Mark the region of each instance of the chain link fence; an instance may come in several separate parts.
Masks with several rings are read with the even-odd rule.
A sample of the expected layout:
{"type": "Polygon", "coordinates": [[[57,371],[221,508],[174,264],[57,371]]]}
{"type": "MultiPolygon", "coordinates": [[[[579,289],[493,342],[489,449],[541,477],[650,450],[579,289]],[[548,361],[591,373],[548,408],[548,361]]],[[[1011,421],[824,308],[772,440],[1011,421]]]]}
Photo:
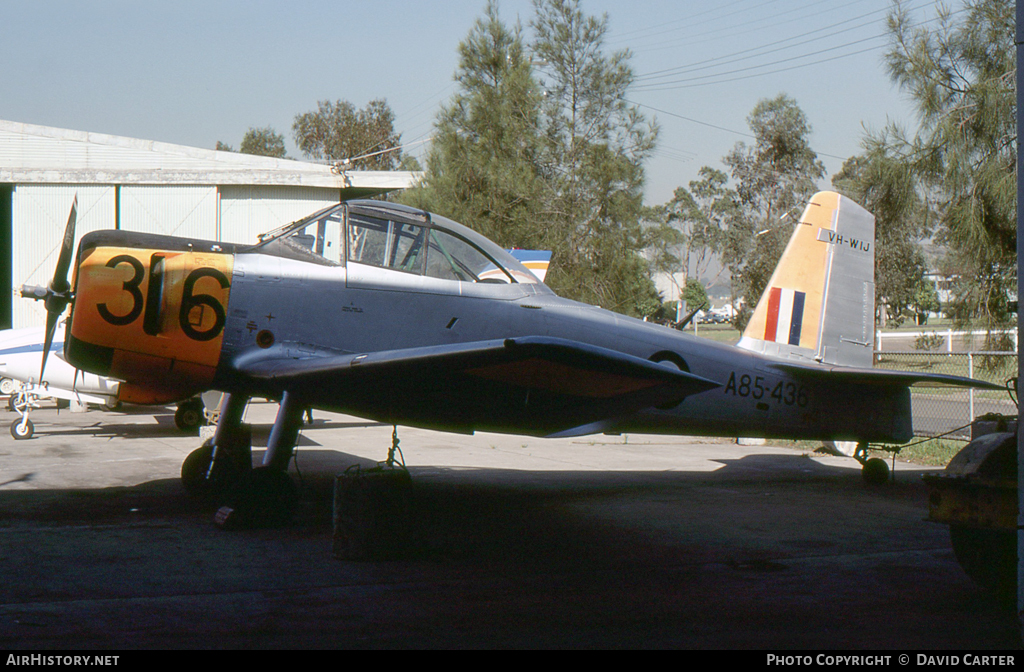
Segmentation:
{"type": "MultiPolygon", "coordinates": [[[[917,436],[937,436],[947,434],[953,438],[970,439],[969,425],[976,417],[989,413],[1005,415],[1017,415],[1017,406],[1006,391],[996,391],[956,388],[911,387],[911,399],[914,431],[917,436]]],[[[971,377],[1005,386],[1009,380],[1017,376],[1018,362],[1017,352],[993,351],[957,352],[887,351],[874,353],[874,366],[878,368],[929,373],[940,373],[971,377]]]]}

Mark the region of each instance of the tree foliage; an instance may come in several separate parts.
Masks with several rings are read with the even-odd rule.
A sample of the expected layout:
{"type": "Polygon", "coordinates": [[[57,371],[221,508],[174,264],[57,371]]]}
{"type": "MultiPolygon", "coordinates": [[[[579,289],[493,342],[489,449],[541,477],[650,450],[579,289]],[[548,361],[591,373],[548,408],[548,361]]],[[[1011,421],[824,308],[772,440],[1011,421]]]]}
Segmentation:
{"type": "Polygon", "coordinates": [[[1016,164],[1014,3],[1009,0],[967,0],[959,13],[940,6],[934,25],[914,25],[903,2],[896,1],[888,19],[891,47],[886,59],[891,77],[914,100],[921,123],[913,137],[892,126],[879,141],[911,168],[921,191],[934,201],[940,223],[938,239],[950,249],[944,266],[955,278],[953,316],[961,324],[977,319],[990,328],[1008,323],[1007,301],[1016,288],[1016,164]]]}
{"type": "Polygon", "coordinates": [[[275,132],[271,126],[263,128],[250,128],[244,136],[240,146],[241,153],[282,158],[286,157],[286,151],[283,136],[275,132]]]}
{"type": "Polygon", "coordinates": [[[809,144],[810,126],[804,114],[795,101],[782,93],[774,98],[760,100],[748,117],[748,124],[755,138],[752,147],[740,141],[724,159],[736,184],[735,188],[740,214],[732,219],[726,232],[723,247],[723,260],[731,270],[734,296],[739,288],[745,298],[747,309],[737,316],[737,328],[744,329],[749,311],[762,294],[790,237],[799,207],[817,190],[816,181],[824,175],[824,167],[809,144]]]}
{"type": "Polygon", "coordinates": [[[427,170],[420,187],[400,196],[407,203],[442,213],[468,225],[506,247],[539,247],[547,244],[545,223],[540,213],[541,190],[537,167],[540,163],[541,143],[539,110],[543,94],[534,78],[520,27],[509,29],[499,18],[496,4],[489,3],[484,16],[476,21],[466,40],[459,45],[459,64],[454,78],[460,87],[449,103],[443,106],[438,115],[433,142],[427,156],[427,170]]]}
{"type": "Polygon", "coordinates": [[[915,175],[908,165],[892,155],[885,142],[867,142],[866,151],[861,155],[848,159],[840,172],[833,177],[832,183],[837,190],[863,206],[875,216],[875,302],[877,318],[884,327],[887,320],[902,321],[905,311],[916,303],[915,298],[928,268],[920,241],[930,234],[928,203],[917,193],[915,175]]]}
{"type": "Polygon", "coordinates": [[[634,76],[628,62],[631,56],[627,49],[608,54],[603,50],[608,18],[584,15],[579,0],[534,0],[534,53],[541,63],[540,78],[547,96],[543,105],[545,153],[540,169],[543,183],[548,187],[544,200],[546,218],[555,234],[552,285],[565,294],[621,312],[645,315],[661,305],[638,250],[643,247],[640,217],[642,211],[643,163],[654,149],[658,129],[624,98],[634,76]]]}
{"type": "Polygon", "coordinates": [[[727,187],[728,177],[724,172],[705,166],[698,171],[701,179],[691,181],[688,187],[677,187],[671,201],[655,209],[649,218],[655,223],[646,231],[652,269],[673,278],[680,276],[684,279],[679,288],[684,295],[691,283],[691,277],[697,279],[703,277],[713,259],[721,252],[727,229],[738,210],[735,192],[727,187]]]}
{"type": "Polygon", "coordinates": [[[622,99],[632,78],[627,51],[606,55],[602,44],[608,21],[585,16],[576,0],[535,0],[534,42],[527,46],[520,27],[509,28],[500,20],[496,3],[491,2],[459,48],[458,90],[439,115],[422,186],[401,196],[405,202],[453,216],[504,245],[550,249],[553,254],[547,281],[560,294],[628,314],[645,315],[661,306],[645,261],[636,251],[643,248],[640,215],[642,208],[643,161],[653,149],[656,129],[622,99]]]}
{"type": "Polygon", "coordinates": [[[319,160],[338,161],[351,160],[351,168],[365,170],[393,170],[401,164],[401,136],[393,130],[394,115],[385,99],[377,99],[369,102],[365,108],[358,109],[350,102],[341,99],[333,103],[327,100],[319,101],[317,110],[296,115],[292,128],[294,140],[297,146],[307,158],[319,160]]]}

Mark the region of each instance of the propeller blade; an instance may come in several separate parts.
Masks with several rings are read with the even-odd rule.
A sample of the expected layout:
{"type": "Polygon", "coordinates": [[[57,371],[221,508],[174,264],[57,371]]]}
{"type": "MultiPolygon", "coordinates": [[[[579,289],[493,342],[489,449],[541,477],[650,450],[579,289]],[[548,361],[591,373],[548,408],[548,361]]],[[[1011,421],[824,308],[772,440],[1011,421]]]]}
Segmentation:
{"type": "Polygon", "coordinates": [[[56,292],[66,292],[70,287],[67,278],[74,250],[75,231],[77,216],[77,194],[74,198],[65,231],[60,252],[51,287],[56,292]]]}
{"type": "Polygon", "coordinates": [[[40,373],[38,382],[41,386],[45,378],[43,378],[48,355],[53,342],[57,324],[60,314],[48,311],[46,328],[40,373]]]}
{"type": "Polygon", "coordinates": [[[45,303],[47,314],[46,328],[39,380],[39,384],[43,383],[43,377],[47,360],[59,319],[70,300],[68,294],[70,287],[67,276],[72,259],[77,215],[77,195],[75,195],[66,227],[57,264],[53,278],[45,295],[45,303]]]}

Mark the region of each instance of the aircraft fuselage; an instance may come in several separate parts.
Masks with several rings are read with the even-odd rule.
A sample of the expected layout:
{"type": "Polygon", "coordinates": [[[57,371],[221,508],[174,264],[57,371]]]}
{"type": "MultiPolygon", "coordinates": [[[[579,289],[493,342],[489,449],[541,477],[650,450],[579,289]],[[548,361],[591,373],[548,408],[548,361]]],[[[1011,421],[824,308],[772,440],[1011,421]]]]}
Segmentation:
{"type": "MultiPolygon", "coordinates": [[[[124,380],[120,394],[126,401],[159,402],[212,388],[248,396],[280,397],[287,390],[272,380],[248,375],[240,362],[291,362],[351,356],[354,367],[362,354],[426,349],[450,350],[454,345],[537,337],[560,339],[680,369],[704,380],[680,402],[617,412],[611,402],[598,414],[600,424],[567,425],[581,433],[603,431],[902,442],[912,437],[907,387],[844,381],[779,369],[779,359],[718,343],[558,297],[513,260],[494,262],[504,253],[490,242],[444,218],[419,220],[400,209],[392,213],[388,232],[407,232],[388,243],[389,262],[360,263],[358,254],[375,253],[366,229],[357,236],[344,215],[319,213],[319,234],[290,233],[289,240],[245,246],[117,231],[94,232],[81,240],[76,268],[76,296],[65,349],[68,360],[87,371],[124,380]],[[468,271],[474,257],[496,263],[468,271]],[[452,268],[430,266],[448,260],[452,268]]],[[[388,422],[463,431],[480,430],[550,435],[558,405],[547,404],[545,417],[531,415],[538,401],[525,386],[490,384],[487,371],[458,391],[430,385],[429,377],[405,384],[400,377],[362,379],[358,385],[323,377],[314,388],[291,389],[308,405],[388,422]]],[[[612,393],[597,389],[576,396],[600,405],[612,393]]],[[[618,385],[597,375],[594,385],[618,385]]]]}

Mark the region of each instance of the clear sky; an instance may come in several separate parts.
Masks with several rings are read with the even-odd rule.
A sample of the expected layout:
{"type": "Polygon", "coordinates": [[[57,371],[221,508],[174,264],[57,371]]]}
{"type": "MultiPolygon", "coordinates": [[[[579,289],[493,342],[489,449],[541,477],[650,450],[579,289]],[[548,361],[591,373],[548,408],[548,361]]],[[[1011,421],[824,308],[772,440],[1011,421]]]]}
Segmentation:
{"type": "MultiPolygon", "coordinates": [[[[294,116],[315,109],[318,100],[346,99],[360,108],[374,98],[385,98],[396,115],[396,128],[411,154],[421,156],[439,106],[453,95],[458,46],[484,11],[486,0],[289,0],[174,0],[168,3],[125,0],[0,0],[0,119],[211,148],[220,140],[237,148],[247,128],[270,126],[285,136],[289,155],[299,157],[290,134],[294,116]]],[[[785,93],[796,100],[812,124],[811,144],[832,174],[840,169],[843,159],[859,152],[865,128],[878,130],[890,119],[913,127],[914,115],[905,97],[890,83],[883,61],[888,0],[583,0],[586,13],[608,16],[607,50],[630,49],[637,82],[629,96],[661,125],[659,149],[647,166],[646,202],[653,205],[669,200],[675,187],[687,184],[704,164],[723,169],[721,159],[738,141],[749,141],[746,118],[759,100],[785,93]]],[[[520,21],[528,38],[533,10],[531,0],[502,0],[500,13],[511,24],[520,21]]],[[[934,0],[904,0],[925,19],[934,16],[934,0]]]]}

